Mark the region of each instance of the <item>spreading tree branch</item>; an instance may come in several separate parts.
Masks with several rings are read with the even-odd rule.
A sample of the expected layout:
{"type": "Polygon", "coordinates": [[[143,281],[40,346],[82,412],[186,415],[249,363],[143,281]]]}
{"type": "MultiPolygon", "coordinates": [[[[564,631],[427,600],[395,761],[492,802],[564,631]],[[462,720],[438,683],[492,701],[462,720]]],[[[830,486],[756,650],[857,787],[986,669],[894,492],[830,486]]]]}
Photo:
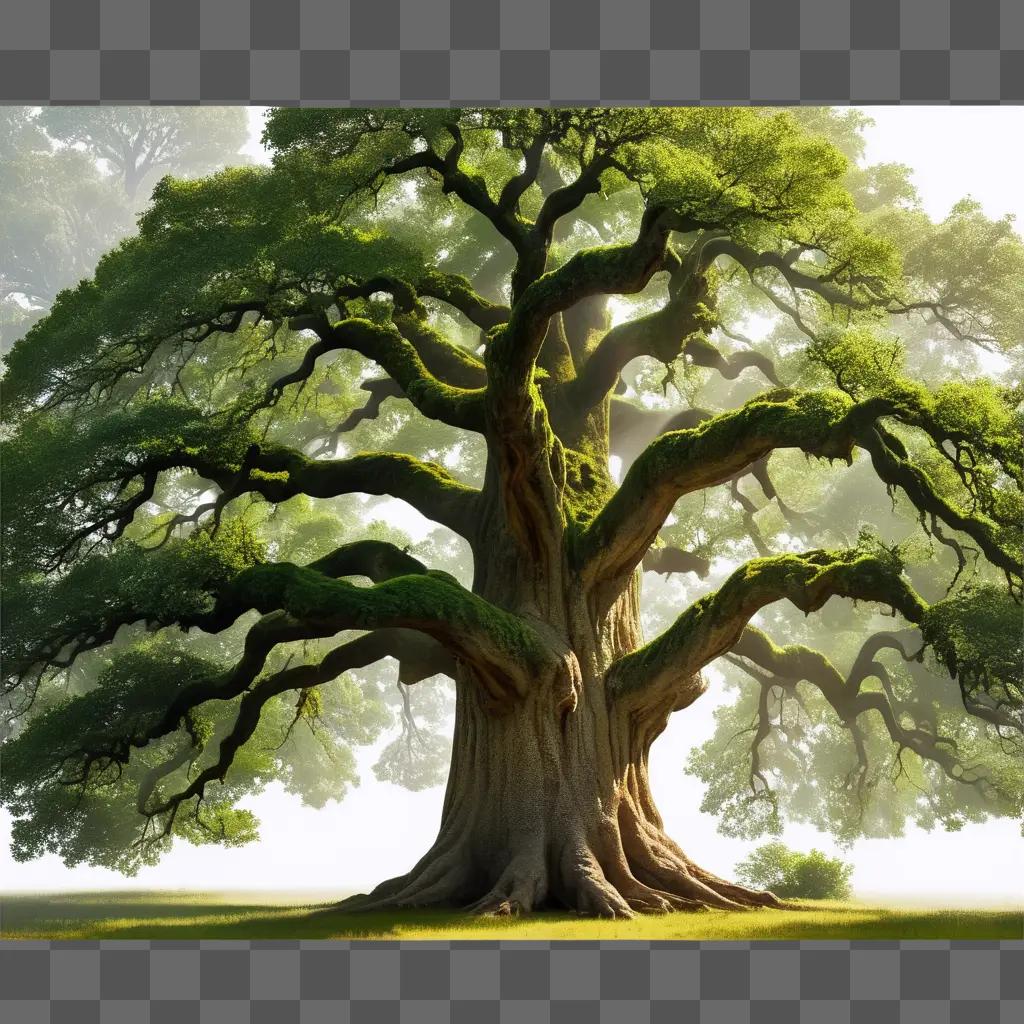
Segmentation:
{"type": "Polygon", "coordinates": [[[376,419],[385,400],[392,397],[402,397],[404,393],[398,383],[391,378],[385,377],[367,379],[360,384],[361,389],[367,392],[369,397],[364,405],[353,410],[346,419],[337,426],[335,433],[339,434],[349,432],[366,419],[376,419]]]}
{"type": "Polygon", "coordinates": [[[415,287],[419,295],[435,298],[453,307],[463,314],[469,321],[485,332],[507,321],[511,312],[509,307],[491,302],[477,293],[468,278],[459,275],[449,274],[434,270],[428,272],[417,280],[415,287]]]}
{"type": "Polygon", "coordinates": [[[920,408],[889,398],[870,398],[856,404],[839,392],[779,392],[759,397],[739,409],[705,420],[695,428],[662,434],[636,459],[618,490],[579,538],[576,561],[587,580],[610,579],[632,570],[639,563],[679,496],[734,479],[738,474],[778,448],[796,448],[814,456],[851,462],[854,447],[866,448],[879,477],[888,485],[901,488],[921,513],[933,513],[943,522],[975,539],[991,562],[1017,581],[1023,572],[1018,558],[999,543],[996,525],[983,516],[964,514],[939,495],[926,476],[906,459],[902,446],[877,421],[889,416],[917,426],[927,418],[920,408]]]}
{"type": "Polygon", "coordinates": [[[1022,570],[1020,559],[1000,544],[995,525],[987,518],[966,514],[936,493],[927,475],[908,460],[904,446],[882,424],[875,424],[861,434],[858,443],[869,452],[874,470],[888,486],[901,488],[922,515],[934,515],[949,526],[970,536],[979,546],[989,561],[1005,572],[1019,593],[1022,570]]]}
{"type": "Polygon", "coordinates": [[[610,579],[634,569],[650,546],[676,501],[684,494],[729,481],[746,468],[776,448],[793,447],[826,458],[849,460],[854,442],[854,430],[865,414],[882,412],[876,405],[858,407],[839,393],[826,394],[781,392],[765,395],[732,412],[709,418],[693,428],[662,434],[634,461],[619,489],[580,537],[576,559],[587,579],[610,579]]]}
{"type": "Polygon", "coordinates": [[[859,719],[871,711],[879,713],[890,739],[901,749],[909,749],[922,758],[938,764],[947,777],[955,781],[979,786],[986,795],[993,795],[992,787],[984,773],[966,766],[959,756],[955,740],[937,733],[932,725],[923,729],[920,722],[910,726],[901,723],[901,714],[907,709],[898,704],[892,692],[886,668],[876,660],[877,653],[886,648],[895,649],[904,659],[910,660],[901,636],[890,632],[877,633],[867,639],[860,649],[848,676],[844,677],[824,654],[803,645],[776,646],[763,632],[748,626],[732,649],[731,655],[750,661],[771,673],[768,685],[779,679],[789,686],[802,681],[817,688],[847,728],[854,730],[859,719]],[[874,676],[883,681],[883,692],[861,690],[862,682],[874,676]]]}
{"type": "Polygon", "coordinates": [[[756,286],[809,337],[814,337],[814,332],[803,319],[795,305],[782,299],[775,291],[756,280],[755,275],[758,270],[769,269],[779,274],[796,295],[799,290],[813,293],[830,305],[856,310],[880,309],[894,315],[908,315],[916,312],[928,314],[958,340],[971,342],[985,348],[992,348],[994,338],[974,333],[954,320],[952,312],[941,299],[912,300],[896,294],[883,282],[872,277],[850,273],[843,279],[836,269],[826,273],[815,273],[797,266],[798,257],[817,248],[812,245],[798,246],[787,253],[759,252],[726,237],[718,237],[708,242],[706,256],[712,259],[722,255],[728,256],[743,268],[756,286]]]}
{"type": "Polygon", "coordinates": [[[806,613],[819,609],[833,596],[876,602],[895,609],[911,623],[921,622],[927,606],[894,567],[874,556],[856,550],[839,552],[813,551],[798,555],[782,555],[749,561],[736,570],[717,591],[695,602],[664,633],[640,649],[619,659],[609,670],[605,681],[611,700],[654,703],[688,686],[706,664],[733,648],[752,616],[765,606],[785,598],[806,613]]]}
{"type": "MultiPolygon", "coordinates": [[[[240,748],[252,737],[258,727],[263,708],[274,697],[289,691],[304,691],[331,681],[347,671],[367,666],[388,656],[402,659],[406,652],[406,645],[400,630],[379,630],[335,648],[317,664],[288,667],[260,679],[244,692],[234,721],[229,732],[220,742],[217,759],[193,777],[186,787],[155,802],[148,801],[152,789],[140,789],[137,809],[151,819],[174,814],[177,808],[191,800],[202,799],[208,784],[224,781],[240,748]]],[[[182,763],[189,751],[188,747],[184,752],[171,758],[165,767],[170,770],[182,763]]],[[[169,830],[170,818],[164,827],[169,830]]]]}
{"type": "Polygon", "coordinates": [[[504,207],[491,198],[485,180],[460,166],[460,159],[464,149],[464,141],[458,123],[454,121],[446,127],[452,136],[453,142],[443,157],[430,147],[393,162],[382,172],[387,175],[401,175],[422,169],[438,177],[444,194],[454,194],[464,203],[484,216],[520,255],[530,249],[527,226],[510,206],[504,207]]]}
{"type": "Polygon", "coordinates": [[[408,628],[420,630],[438,641],[456,657],[472,665],[494,699],[503,700],[522,695],[534,680],[548,676],[552,670],[552,653],[539,636],[520,617],[500,609],[463,588],[447,573],[430,571],[387,579],[368,588],[334,578],[316,567],[280,562],[257,565],[242,572],[220,591],[214,610],[195,617],[191,625],[220,630],[251,609],[266,614],[279,610],[329,636],[346,629],[408,628]]]}
{"type": "Polygon", "coordinates": [[[293,318],[290,322],[292,329],[313,329],[320,340],[309,348],[297,369],[279,378],[269,387],[264,404],[273,404],[288,385],[308,379],[321,355],[344,349],[355,351],[380,365],[396,382],[417,410],[426,416],[465,429],[482,430],[483,366],[471,356],[443,339],[424,322],[412,316],[399,317],[397,323],[382,325],[364,319],[350,318],[332,325],[322,313],[293,318]],[[437,372],[466,383],[460,386],[438,376],[428,367],[428,361],[437,372]],[[406,334],[399,328],[399,324],[406,328],[406,334]]]}
{"type": "Polygon", "coordinates": [[[700,234],[683,257],[666,247],[661,268],[669,272],[669,299],[661,308],[648,315],[620,324],[608,331],[586,359],[576,379],[566,385],[566,395],[573,405],[582,409],[590,408],[606,397],[618,384],[623,369],[634,358],[647,355],[667,364],[685,353],[695,365],[715,369],[728,379],[734,379],[747,368],[755,367],[773,384],[780,385],[772,360],[753,350],[724,356],[705,336],[717,322],[709,269],[717,254],[710,245],[721,237],[721,231],[712,230],[700,234]]]}
{"type": "Polygon", "coordinates": [[[602,294],[633,294],[642,290],[656,271],[662,268],[671,231],[695,231],[703,226],[664,207],[652,206],[645,210],[636,239],[632,243],[580,250],[560,267],[544,274],[530,284],[515,303],[507,327],[496,333],[489,348],[489,365],[500,367],[504,387],[525,386],[544,340],[550,318],[591,296],[602,294]]]}
{"type": "MultiPolygon", "coordinates": [[[[206,629],[219,631],[232,623],[229,616],[182,619],[161,603],[145,612],[137,603],[134,586],[130,578],[117,578],[103,600],[92,603],[61,622],[47,622],[47,635],[36,645],[7,660],[4,672],[16,678],[18,685],[30,670],[43,671],[49,668],[69,668],[82,653],[111,641],[122,627],[143,620],[151,629],[177,624],[190,628],[200,624],[206,629]]],[[[364,540],[343,545],[307,566],[308,570],[332,577],[365,576],[377,584],[398,576],[426,573],[426,566],[388,542],[373,540],[364,540]]],[[[271,649],[281,642],[319,637],[316,628],[278,612],[267,616],[250,629],[245,642],[245,654],[232,678],[242,681],[240,688],[232,690],[235,683],[224,684],[229,697],[237,695],[260,670],[271,649]]],[[[204,684],[193,688],[184,687],[168,713],[169,729],[193,706],[214,696],[217,688],[204,684]]],[[[192,580],[192,585],[215,594],[218,585],[206,579],[192,580]]],[[[74,575],[69,578],[73,589],[74,575]]]]}
{"type": "MultiPolygon", "coordinates": [[[[647,210],[636,242],[627,245],[585,250],[574,255],[565,265],[534,280],[514,303],[509,322],[492,330],[485,355],[488,374],[486,397],[487,432],[501,497],[512,532],[529,557],[550,563],[559,556],[564,518],[560,493],[567,471],[561,446],[551,431],[546,405],[535,385],[536,364],[556,314],[593,294],[640,290],[661,263],[670,232],[689,226],[677,215],[663,208],[647,210]]],[[[566,347],[565,367],[573,365],[566,347]]]]}
{"type": "Polygon", "coordinates": [[[80,480],[62,499],[73,506],[89,488],[108,483],[116,487],[117,498],[99,503],[85,513],[84,522],[51,551],[48,569],[56,569],[82,554],[87,544],[90,550],[103,541],[119,537],[133,520],[136,512],[152,498],[160,474],[175,469],[188,469],[220,486],[221,492],[215,502],[198,507],[193,514],[174,518],[166,527],[167,535],[179,523],[199,518],[203,511],[213,510],[216,522],[227,503],[244,494],[257,494],[275,504],[299,495],[324,499],[352,493],[387,495],[404,500],[427,517],[470,539],[474,534],[479,491],[459,482],[441,466],[400,453],[363,453],[344,459],[314,459],[288,446],[267,442],[250,444],[240,462],[210,446],[204,449],[188,447],[136,458],[109,471],[110,475],[80,480]],[[123,497],[134,479],[141,478],[143,487],[129,497],[123,497]]]}
{"type": "MultiPolygon", "coordinates": [[[[284,562],[258,564],[208,588],[216,596],[213,609],[185,614],[171,610],[153,613],[153,623],[220,633],[253,609],[263,615],[246,635],[242,658],[228,671],[199,679],[169,695],[166,707],[140,731],[118,732],[114,722],[110,741],[80,752],[84,757],[83,778],[94,764],[126,762],[130,749],[177,730],[189,712],[208,700],[230,700],[250,689],[274,647],[285,642],[331,637],[347,629],[383,631],[376,641],[366,640],[357,648],[374,661],[412,629],[439,643],[447,657],[422,644],[412,652],[405,679],[421,678],[422,665],[429,664],[434,672],[452,670],[456,661],[470,665],[488,701],[499,705],[523,696],[539,680],[553,681],[559,666],[558,657],[527,622],[469,592],[447,573],[426,570],[419,562],[385,542],[367,541],[346,545],[306,567],[284,562]],[[362,587],[337,577],[341,575],[365,575],[376,582],[362,587]]],[[[131,581],[126,581],[127,594],[111,594],[92,626],[98,628],[138,621],[141,614],[132,601],[131,581]]],[[[90,693],[75,699],[90,700],[90,693]]]]}

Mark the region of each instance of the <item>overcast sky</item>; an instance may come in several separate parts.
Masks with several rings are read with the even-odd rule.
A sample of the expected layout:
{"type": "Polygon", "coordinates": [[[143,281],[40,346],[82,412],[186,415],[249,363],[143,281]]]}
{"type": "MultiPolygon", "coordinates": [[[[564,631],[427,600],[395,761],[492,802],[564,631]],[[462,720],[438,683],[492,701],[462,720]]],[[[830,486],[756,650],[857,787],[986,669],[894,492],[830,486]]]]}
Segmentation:
{"type": "MultiPolygon", "coordinates": [[[[55,856],[17,865],[9,857],[10,818],[0,811],[0,890],[72,890],[109,887],[213,889],[315,889],[325,894],[363,887],[407,870],[427,850],[439,823],[443,786],[416,794],[376,780],[370,770],[378,748],[369,748],[361,759],[363,785],[319,812],[305,807],[275,786],[246,802],[262,821],[260,842],[234,850],[178,844],[159,864],[128,880],[109,870],[85,868],[65,869],[55,856]]],[[[941,218],[967,193],[981,202],[990,217],[1013,213],[1024,226],[1024,195],[1019,178],[1024,162],[1024,107],[929,107],[869,108],[876,124],[866,132],[868,162],[903,162],[911,167],[925,207],[932,218],[941,218]]],[[[853,882],[857,897],[956,903],[1024,903],[1024,844],[1017,822],[999,821],[966,827],[959,833],[910,831],[902,840],[864,840],[841,854],[855,863],[853,882]]],[[[689,750],[711,736],[713,711],[721,695],[713,689],[673,722],[651,750],[651,782],[669,832],[696,860],[717,873],[725,873],[749,852],[751,844],[718,836],[714,817],[696,812],[702,795],[701,783],[682,772],[689,750]]],[[[840,852],[830,838],[806,827],[789,827],[783,837],[791,846],[840,852]]],[[[395,516],[413,537],[421,534],[426,522],[395,501],[395,516]]],[[[261,111],[252,108],[253,140],[249,151],[258,159],[261,111]]]]}

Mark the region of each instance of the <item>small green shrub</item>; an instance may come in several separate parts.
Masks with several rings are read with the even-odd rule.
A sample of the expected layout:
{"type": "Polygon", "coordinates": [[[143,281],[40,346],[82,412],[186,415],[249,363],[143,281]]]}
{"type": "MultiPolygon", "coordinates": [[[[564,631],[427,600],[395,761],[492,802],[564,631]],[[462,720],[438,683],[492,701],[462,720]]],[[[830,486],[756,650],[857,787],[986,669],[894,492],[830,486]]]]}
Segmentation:
{"type": "Polygon", "coordinates": [[[744,883],[769,890],[781,898],[833,899],[839,901],[850,897],[849,881],[854,867],[837,858],[831,858],[819,850],[813,849],[807,854],[791,849],[781,842],[771,842],[756,849],[748,858],[737,865],[736,873],[744,883]]]}

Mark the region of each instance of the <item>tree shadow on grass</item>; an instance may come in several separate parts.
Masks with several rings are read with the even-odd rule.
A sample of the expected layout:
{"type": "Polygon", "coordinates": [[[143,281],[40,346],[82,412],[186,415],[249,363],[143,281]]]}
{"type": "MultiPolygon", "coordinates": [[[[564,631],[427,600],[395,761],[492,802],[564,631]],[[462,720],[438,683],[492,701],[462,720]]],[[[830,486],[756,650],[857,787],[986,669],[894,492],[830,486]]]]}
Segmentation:
{"type": "Polygon", "coordinates": [[[440,910],[417,910],[356,914],[337,911],[331,903],[290,904],[216,902],[199,894],[94,894],[3,896],[0,935],[6,939],[249,939],[397,938],[402,931],[426,932],[474,926],[474,918],[457,912],[440,910]]]}

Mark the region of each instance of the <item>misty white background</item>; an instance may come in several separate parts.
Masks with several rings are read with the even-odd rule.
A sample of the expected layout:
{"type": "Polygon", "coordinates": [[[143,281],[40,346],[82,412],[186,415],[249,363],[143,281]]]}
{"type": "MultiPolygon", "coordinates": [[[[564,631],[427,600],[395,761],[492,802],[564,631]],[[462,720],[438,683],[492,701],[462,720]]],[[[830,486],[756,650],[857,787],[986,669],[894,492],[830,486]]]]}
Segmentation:
{"type": "MultiPolygon", "coordinates": [[[[66,869],[55,855],[19,865],[9,855],[10,817],[0,811],[0,891],[76,890],[106,888],[315,890],[322,895],[364,889],[391,875],[405,873],[426,850],[438,829],[444,786],[416,793],[376,780],[371,770],[380,746],[365,748],[360,757],[362,785],[320,811],[306,808],[276,785],[245,802],[262,821],[260,841],[242,848],[193,847],[179,841],[160,863],[129,880],[110,870],[85,867],[66,869]]],[[[942,107],[886,107],[867,110],[876,123],[866,131],[868,163],[897,162],[909,165],[928,214],[940,220],[965,193],[979,200],[991,218],[1015,213],[1019,231],[1024,225],[1024,195],[1020,176],[1024,161],[1024,110],[1013,108],[942,107]]],[[[853,886],[858,898],[906,902],[918,900],[948,905],[1024,903],[1024,840],[1015,821],[997,821],[965,827],[961,833],[910,831],[900,840],[862,840],[846,851],[809,826],[788,827],[782,840],[799,849],[819,848],[854,862],[853,886]]],[[[727,873],[754,845],[718,835],[714,816],[698,812],[703,786],[682,771],[690,749],[712,735],[714,709],[724,696],[713,684],[705,696],[671,723],[650,754],[652,786],[669,832],[695,859],[717,873],[727,873]]],[[[402,502],[388,503],[396,523],[417,540],[431,525],[402,502]]],[[[264,112],[252,109],[250,154],[259,161],[267,160],[258,142],[264,112]]]]}

